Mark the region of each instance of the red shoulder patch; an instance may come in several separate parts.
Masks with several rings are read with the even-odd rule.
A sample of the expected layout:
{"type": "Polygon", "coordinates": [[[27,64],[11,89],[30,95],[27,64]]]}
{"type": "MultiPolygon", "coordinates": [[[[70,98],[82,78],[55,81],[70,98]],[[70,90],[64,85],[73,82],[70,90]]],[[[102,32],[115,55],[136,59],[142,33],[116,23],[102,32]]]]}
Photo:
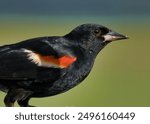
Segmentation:
{"type": "Polygon", "coordinates": [[[76,57],[64,56],[62,58],[61,56],[58,60],[60,65],[61,66],[65,68],[66,68],[71,65],[71,64],[77,60],[77,58],[76,57]]]}
{"type": "Polygon", "coordinates": [[[54,56],[46,56],[36,53],[32,52],[34,51],[28,50],[25,49],[24,52],[25,52],[29,55],[27,55],[28,59],[39,66],[48,67],[62,68],[66,68],[68,67],[76,61],[77,59],[76,57],[65,55],[59,58],[55,58],[54,56]]]}
{"type": "Polygon", "coordinates": [[[69,67],[72,63],[76,61],[78,59],[75,57],[65,56],[59,57],[61,58],[56,58],[52,56],[45,56],[39,55],[41,61],[42,60],[44,63],[45,61],[48,65],[49,62],[49,67],[51,65],[56,67],[56,66],[61,68],[65,68],[69,67]]]}

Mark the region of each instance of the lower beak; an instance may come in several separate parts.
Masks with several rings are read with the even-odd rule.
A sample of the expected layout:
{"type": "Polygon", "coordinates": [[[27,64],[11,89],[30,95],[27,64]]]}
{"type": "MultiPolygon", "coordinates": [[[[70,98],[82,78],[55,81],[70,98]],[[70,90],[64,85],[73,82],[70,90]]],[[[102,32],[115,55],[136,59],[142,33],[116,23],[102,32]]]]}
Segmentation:
{"type": "Polygon", "coordinates": [[[108,32],[106,35],[103,36],[106,42],[107,41],[113,41],[125,39],[128,39],[128,37],[126,36],[113,31],[108,32]]]}

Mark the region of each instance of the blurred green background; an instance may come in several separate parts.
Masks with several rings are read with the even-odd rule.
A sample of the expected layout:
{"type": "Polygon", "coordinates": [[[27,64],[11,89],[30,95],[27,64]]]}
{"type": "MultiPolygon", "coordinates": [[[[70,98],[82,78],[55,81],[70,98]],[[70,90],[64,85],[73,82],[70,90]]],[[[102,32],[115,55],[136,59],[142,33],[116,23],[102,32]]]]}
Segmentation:
{"type": "MultiPolygon", "coordinates": [[[[36,37],[45,36],[63,35],[67,33],[77,26],[84,23],[96,23],[104,25],[114,30],[130,37],[130,39],[126,40],[113,42],[103,49],[99,55],[98,55],[93,69],[89,76],[81,84],[67,92],[56,96],[44,98],[36,99],[35,98],[31,99],[30,103],[37,106],[107,106],[150,106],[150,58],[149,56],[150,52],[150,1],[146,0],[138,1],[125,0],[127,1],[119,0],[110,1],[100,0],[66,0],[62,1],[56,0],[33,0],[27,1],[11,0],[0,0],[0,45],[9,44],[36,37]]],[[[0,92],[0,106],[4,106],[3,99],[6,93],[0,92]]]]}

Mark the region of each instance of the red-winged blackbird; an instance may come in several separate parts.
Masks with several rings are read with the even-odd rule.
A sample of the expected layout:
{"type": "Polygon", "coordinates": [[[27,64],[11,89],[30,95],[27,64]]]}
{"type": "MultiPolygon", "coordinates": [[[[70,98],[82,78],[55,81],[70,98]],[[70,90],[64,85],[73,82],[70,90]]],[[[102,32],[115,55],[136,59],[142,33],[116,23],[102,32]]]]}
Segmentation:
{"type": "Polygon", "coordinates": [[[112,41],[123,39],[126,39],[127,37],[111,30],[103,26],[95,24],[84,24],[79,26],[72,31],[68,34],[64,36],[43,37],[26,40],[15,44],[7,45],[0,47],[0,90],[7,93],[5,97],[4,102],[6,106],[13,106],[15,101],[17,101],[19,105],[24,107],[29,106],[28,101],[33,97],[44,97],[51,96],[62,93],[74,87],[84,80],[88,75],[92,68],[94,63],[94,61],[97,55],[106,45],[112,41]]]}

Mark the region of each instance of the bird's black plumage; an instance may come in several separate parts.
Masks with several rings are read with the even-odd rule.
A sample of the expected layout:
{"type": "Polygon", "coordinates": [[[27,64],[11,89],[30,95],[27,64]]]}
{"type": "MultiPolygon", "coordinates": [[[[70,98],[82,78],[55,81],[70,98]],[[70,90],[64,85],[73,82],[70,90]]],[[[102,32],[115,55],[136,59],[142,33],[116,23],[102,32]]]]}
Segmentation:
{"type": "Polygon", "coordinates": [[[84,80],[90,72],[93,66],[95,58],[100,51],[109,43],[114,40],[126,39],[127,37],[117,33],[103,26],[95,24],[86,24],[79,26],[72,31],[68,34],[64,36],[44,37],[36,38],[27,40],[14,44],[2,46],[0,48],[0,90],[6,92],[7,94],[4,100],[6,106],[12,106],[16,100],[20,106],[29,106],[28,101],[33,97],[43,97],[50,96],[62,93],[72,88],[84,80]]]}

